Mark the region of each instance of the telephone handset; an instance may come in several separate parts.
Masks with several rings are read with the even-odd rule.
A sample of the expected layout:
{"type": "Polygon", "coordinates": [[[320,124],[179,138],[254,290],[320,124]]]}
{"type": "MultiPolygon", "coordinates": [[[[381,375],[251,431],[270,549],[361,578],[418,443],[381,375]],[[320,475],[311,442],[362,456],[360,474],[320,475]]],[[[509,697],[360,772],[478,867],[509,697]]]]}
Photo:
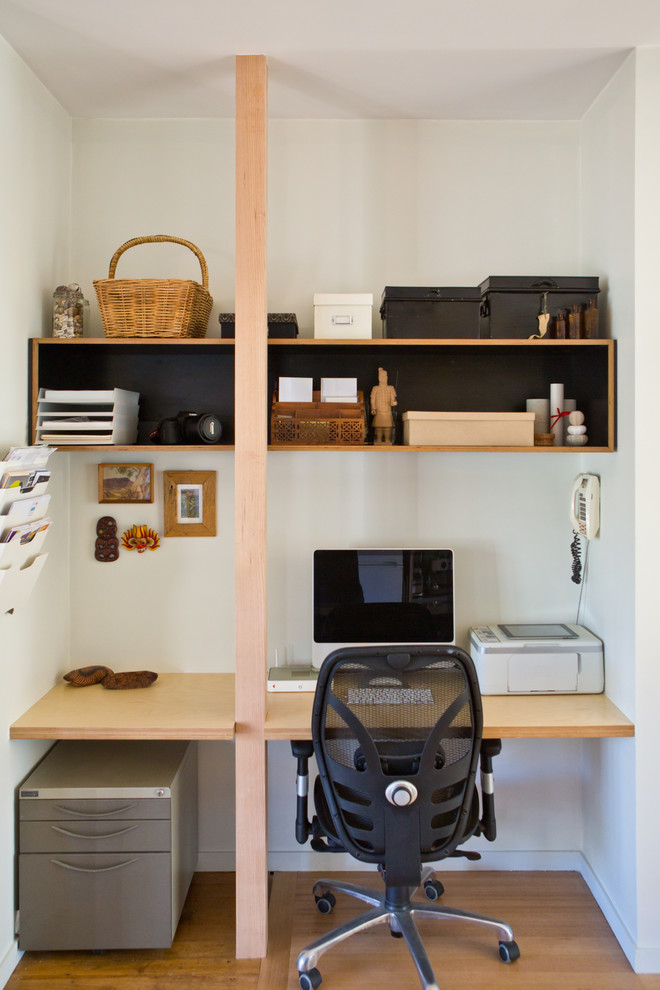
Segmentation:
{"type": "Polygon", "coordinates": [[[581,536],[589,540],[598,535],[600,524],[600,483],[598,475],[588,474],[580,474],[574,483],[571,496],[571,507],[570,512],[571,522],[575,531],[581,536]]]}

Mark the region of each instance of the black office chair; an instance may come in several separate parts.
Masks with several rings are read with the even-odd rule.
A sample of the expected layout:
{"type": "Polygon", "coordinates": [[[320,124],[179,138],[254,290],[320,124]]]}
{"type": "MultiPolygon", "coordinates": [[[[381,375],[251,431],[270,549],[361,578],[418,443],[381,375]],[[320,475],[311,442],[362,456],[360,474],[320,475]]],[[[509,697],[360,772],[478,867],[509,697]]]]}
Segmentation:
{"type": "Polygon", "coordinates": [[[415,917],[471,921],[493,931],[498,937],[500,958],[508,964],[520,956],[510,925],[492,918],[430,903],[442,895],[443,887],[428,864],[456,854],[478,859],[478,853],[458,851],[458,846],[473,835],[496,838],[492,787],[492,757],[501,750],[500,740],[482,740],[482,707],[476,674],[470,657],[458,647],[407,646],[339,649],[326,658],[319,674],[312,715],[312,742],[291,742],[298,764],[296,839],[302,844],[309,838],[316,851],[345,851],[365,863],[377,864],[386,888],[383,893],[348,882],[320,879],[313,887],[318,910],[328,914],[335,905],[334,891],[346,892],[372,906],[369,910],[306,947],[297,958],[301,990],[311,990],[322,983],[317,963],[322,953],[349,936],[386,920],[393,935],[405,938],[424,989],[439,990],[433,970],[414,922],[415,917]],[[319,771],[314,794],[316,814],[309,823],[307,804],[308,758],[315,754],[319,771]],[[475,778],[480,755],[482,779],[482,818],[475,778]],[[410,899],[422,886],[428,901],[410,899]]]}

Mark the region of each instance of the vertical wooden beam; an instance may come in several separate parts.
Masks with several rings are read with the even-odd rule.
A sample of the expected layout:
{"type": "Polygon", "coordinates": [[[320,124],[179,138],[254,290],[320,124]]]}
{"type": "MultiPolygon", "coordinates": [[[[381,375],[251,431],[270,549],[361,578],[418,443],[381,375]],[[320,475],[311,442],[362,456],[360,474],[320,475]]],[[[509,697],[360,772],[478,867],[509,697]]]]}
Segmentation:
{"type": "Polygon", "coordinates": [[[267,165],[267,68],[265,56],[255,55],[236,58],[236,255],[235,266],[235,499],[236,689],[236,863],[237,958],[265,957],[267,949],[267,835],[265,716],[267,618],[266,557],[267,356],[267,276],[266,265],[267,165]]]}

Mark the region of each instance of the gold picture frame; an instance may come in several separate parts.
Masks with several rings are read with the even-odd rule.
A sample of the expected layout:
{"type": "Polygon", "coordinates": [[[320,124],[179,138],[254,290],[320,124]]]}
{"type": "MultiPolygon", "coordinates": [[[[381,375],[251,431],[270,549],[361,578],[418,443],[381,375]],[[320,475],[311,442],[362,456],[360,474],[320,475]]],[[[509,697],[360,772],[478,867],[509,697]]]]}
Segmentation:
{"type": "Polygon", "coordinates": [[[153,464],[137,463],[104,463],[98,465],[98,502],[104,504],[130,503],[137,504],[154,503],[154,473],[153,464]]]}
{"type": "Polygon", "coordinates": [[[164,537],[216,537],[216,471],[164,471],[163,475],[164,481],[164,537]]]}

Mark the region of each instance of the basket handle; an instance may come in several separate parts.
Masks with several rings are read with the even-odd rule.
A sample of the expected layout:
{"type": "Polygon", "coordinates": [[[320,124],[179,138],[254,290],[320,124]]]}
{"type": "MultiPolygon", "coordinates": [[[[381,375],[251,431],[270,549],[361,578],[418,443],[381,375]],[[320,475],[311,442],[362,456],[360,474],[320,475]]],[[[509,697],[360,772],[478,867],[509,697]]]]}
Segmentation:
{"type": "Polygon", "coordinates": [[[202,276],[202,284],[204,289],[208,290],[208,269],[204,256],[198,247],[191,242],[187,240],[173,236],[165,235],[152,235],[148,236],[136,237],[126,242],[117,249],[111,260],[109,268],[109,279],[114,279],[117,265],[119,259],[124,252],[130,248],[141,244],[150,243],[170,242],[182,245],[190,249],[196,256],[200,264],[202,276]]]}

